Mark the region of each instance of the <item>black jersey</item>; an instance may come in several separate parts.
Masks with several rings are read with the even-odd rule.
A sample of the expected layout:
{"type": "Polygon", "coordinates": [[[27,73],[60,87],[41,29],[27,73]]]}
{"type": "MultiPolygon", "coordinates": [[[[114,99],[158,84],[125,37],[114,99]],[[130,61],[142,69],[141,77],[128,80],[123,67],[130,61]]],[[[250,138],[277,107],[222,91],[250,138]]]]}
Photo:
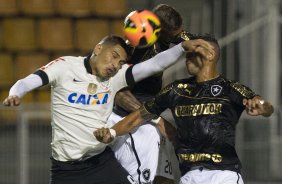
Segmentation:
{"type": "Polygon", "coordinates": [[[247,87],[236,82],[228,80],[221,76],[217,78],[206,82],[197,83],[194,77],[187,79],[176,81],[166,87],[152,100],[143,104],[148,112],[159,115],[167,108],[171,109],[173,115],[177,126],[177,141],[175,148],[177,154],[180,162],[180,169],[183,174],[190,170],[194,166],[203,166],[209,169],[230,170],[240,172],[241,164],[235,150],[235,127],[244,109],[243,102],[244,98],[250,99],[257,95],[247,87]]]}
{"type": "MultiPolygon", "coordinates": [[[[135,84],[130,90],[135,97],[142,103],[152,98],[159,93],[162,87],[162,80],[163,72],[159,72],[161,73],[156,74],[153,76],[147,78],[135,84]]],[[[159,40],[154,45],[146,48],[136,48],[131,58],[128,63],[134,65],[149,59],[153,57],[159,53],[168,49],[171,43],[163,43],[159,40]]],[[[177,44],[185,40],[190,40],[188,39],[194,35],[190,33],[185,31],[182,31],[178,36],[172,43],[173,44],[177,44]]],[[[121,116],[125,116],[129,114],[130,113],[126,111],[122,108],[116,105],[113,110],[115,113],[121,116]]]]}

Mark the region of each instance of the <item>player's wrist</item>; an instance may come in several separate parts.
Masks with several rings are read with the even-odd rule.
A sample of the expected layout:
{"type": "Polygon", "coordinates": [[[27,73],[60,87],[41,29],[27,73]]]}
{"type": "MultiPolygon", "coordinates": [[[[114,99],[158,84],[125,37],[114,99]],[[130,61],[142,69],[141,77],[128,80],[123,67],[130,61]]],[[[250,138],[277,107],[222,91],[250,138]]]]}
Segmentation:
{"type": "Polygon", "coordinates": [[[189,49],[188,44],[188,40],[184,41],[182,41],[181,45],[183,50],[186,51],[190,50],[189,49]]]}
{"type": "Polygon", "coordinates": [[[115,130],[111,128],[110,130],[109,128],[110,133],[112,138],[115,139],[116,137],[116,131],[115,130]]]}

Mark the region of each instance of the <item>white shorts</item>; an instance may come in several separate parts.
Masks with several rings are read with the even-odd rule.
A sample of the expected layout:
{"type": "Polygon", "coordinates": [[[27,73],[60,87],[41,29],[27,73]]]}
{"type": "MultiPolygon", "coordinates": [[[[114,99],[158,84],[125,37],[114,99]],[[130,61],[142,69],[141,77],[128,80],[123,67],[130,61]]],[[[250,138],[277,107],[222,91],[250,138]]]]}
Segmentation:
{"type": "MultiPolygon", "coordinates": [[[[161,137],[160,151],[159,156],[159,160],[157,174],[155,175],[160,176],[162,176],[169,179],[174,180],[175,183],[178,183],[181,175],[179,168],[179,163],[176,155],[175,152],[173,144],[166,138],[165,137],[161,137]]],[[[171,112],[169,109],[166,109],[161,115],[162,119],[163,118],[170,123],[176,128],[175,121],[171,112]]]]}
{"type": "Polygon", "coordinates": [[[174,148],[172,144],[169,140],[164,137],[161,137],[161,142],[160,146],[159,159],[157,173],[156,175],[158,176],[162,176],[166,178],[168,178],[175,181],[175,183],[178,183],[180,176],[179,163],[175,154],[174,148]]]}
{"type": "Polygon", "coordinates": [[[232,171],[226,170],[213,170],[203,169],[202,171],[198,169],[196,169],[186,173],[185,175],[181,177],[180,182],[180,184],[244,184],[244,183],[240,174],[232,171]]]}
{"type": "MultiPolygon", "coordinates": [[[[115,143],[111,146],[114,152],[116,157],[121,164],[129,173],[133,177],[135,181],[141,181],[141,183],[153,183],[153,180],[156,174],[158,161],[159,152],[160,136],[158,129],[154,126],[150,124],[145,124],[140,126],[137,130],[130,135],[129,134],[122,136],[117,137],[115,143]],[[132,148],[134,143],[135,150],[132,148]],[[137,170],[141,173],[139,175],[137,170]],[[136,153],[137,155],[138,158],[136,158],[136,153]]],[[[112,113],[108,120],[108,124],[109,126],[113,125],[123,118],[114,113],[112,113]]]]}

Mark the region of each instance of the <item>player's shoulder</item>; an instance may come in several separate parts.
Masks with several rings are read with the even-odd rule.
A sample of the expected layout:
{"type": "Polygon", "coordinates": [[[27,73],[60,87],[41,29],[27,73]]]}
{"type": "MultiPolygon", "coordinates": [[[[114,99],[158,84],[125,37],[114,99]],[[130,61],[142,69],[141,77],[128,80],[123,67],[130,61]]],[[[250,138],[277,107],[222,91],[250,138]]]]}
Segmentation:
{"type": "Polygon", "coordinates": [[[256,94],[247,86],[239,82],[234,80],[228,79],[228,84],[232,90],[241,95],[245,97],[246,98],[251,98],[255,96],[256,94]]]}
{"type": "Polygon", "coordinates": [[[59,58],[65,61],[70,64],[79,63],[83,62],[86,57],[80,56],[63,56],[59,58]]]}
{"type": "Polygon", "coordinates": [[[182,79],[175,80],[173,83],[174,83],[174,86],[178,86],[180,84],[191,84],[195,82],[196,81],[194,76],[191,77],[182,79]]]}
{"type": "Polygon", "coordinates": [[[58,63],[61,63],[57,66],[63,67],[65,69],[70,68],[68,69],[73,68],[79,69],[77,68],[85,67],[84,65],[84,61],[86,57],[78,56],[63,56],[61,57],[60,57],[55,60],[54,60],[57,64],[56,60],[57,61],[59,61],[58,63]]]}
{"type": "Polygon", "coordinates": [[[194,82],[194,78],[191,77],[191,78],[178,79],[172,82],[166,86],[162,89],[162,93],[170,91],[174,91],[180,88],[182,88],[191,84],[192,82],[193,80],[194,82]]]}
{"type": "Polygon", "coordinates": [[[227,84],[228,85],[232,88],[233,88],[237,90],[241,89],[239,88],[247,87],[245,85],[237,81],[230,79],[225,79],[225,80],[227,84]]]}
{"type": "Polygon", "coordinates": [[[217,78],[216,83],[217,83],[228,87],[232,89],[232,88],[236,89],[241,87],[244,86],[243,84],[239,83],[239,82],[232,79],[229,79],[222,75],[221,75],[217,78]]]}

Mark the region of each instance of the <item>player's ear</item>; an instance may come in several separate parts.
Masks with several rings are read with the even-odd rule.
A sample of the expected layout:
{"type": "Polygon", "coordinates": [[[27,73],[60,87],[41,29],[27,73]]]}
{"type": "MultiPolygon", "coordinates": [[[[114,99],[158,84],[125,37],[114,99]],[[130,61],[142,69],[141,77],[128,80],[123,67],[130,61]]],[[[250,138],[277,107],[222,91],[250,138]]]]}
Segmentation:
{"type": "Polygon", "coordinates": [[[100,53],[102,49],[102,45],[101,44],[97,44],[94,49],[94,53],[95,55],[99,55],[99,53],[100,53]]]}
{"type": "Polygon", "coordinates": [[[216,61],[216,58],[214,57],[216,57],[214,52],[212,52],[214,51],[210,52],[206,55],[205,60],[206,61],[210,63],[211,62],[212,63],[216,61]]]}

